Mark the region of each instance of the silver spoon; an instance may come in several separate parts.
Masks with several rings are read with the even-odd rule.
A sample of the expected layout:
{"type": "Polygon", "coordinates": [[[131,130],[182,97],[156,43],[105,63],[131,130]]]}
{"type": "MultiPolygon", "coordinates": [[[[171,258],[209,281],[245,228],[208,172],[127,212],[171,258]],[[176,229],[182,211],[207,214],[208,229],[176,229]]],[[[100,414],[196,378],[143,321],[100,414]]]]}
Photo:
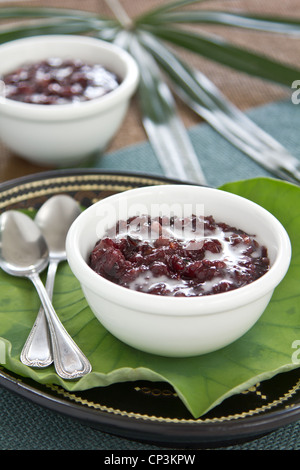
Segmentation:
{"type": "Polygon", "coordinates": [[[3,213],[0,217],[0,267],[9,274],[15,276],[26,277],[32,281],[38,293],[46,314],[51,336],[55,369],[59,376],[66,379],[74,379],[83,376],[91,371],[91,366],[89,362],[62,325],[55,311],[39,275],[48,265],[49,254],[47,244],[39,228],[31,218],[21,212],[12,210],[3,213]]]}
{"type": "MultiPolygon", "coordinates": [[[[77,202],[69,196],[60,194],[52,197],[43,204],[37,213],[35,218],[35,222],[39,227],[47,243],[49,251],[49,264],[45,286],[50,300],[52,300],[54,283],[57,269],[59,262],[66,260],[65,242],[67,233],[72,223],[80,213],[80,208],[77,202]]],[[[36,319],[36,320],[24,346],[20,356],[21,362],[31,367],[36,367],[40,368],[49,366],[53,361],[53,357],[48,325],[42,304],[36,319]]]]}

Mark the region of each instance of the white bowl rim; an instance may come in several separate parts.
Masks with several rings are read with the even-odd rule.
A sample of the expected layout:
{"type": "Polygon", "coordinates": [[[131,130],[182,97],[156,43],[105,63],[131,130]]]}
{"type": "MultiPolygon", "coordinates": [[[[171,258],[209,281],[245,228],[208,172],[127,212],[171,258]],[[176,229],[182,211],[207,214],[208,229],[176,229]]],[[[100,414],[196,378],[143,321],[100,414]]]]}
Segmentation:
{"type": "Polygon", "coordinates": [[[0,55],[2,50],[16,47],[20,44],[28,44],[38,42],[45,41],[51,43],[59,42],[58,41],[76,45],[79,42],[89,45],[97,46],[103,50],[108,50],[115,54],[126,66],[126,73],[117,88],[108,93],[104,96],[87,101],[60,105],[48,105],[28,103],[21,102],[0,96],[0,109],[8,111],[17,114],[21,112],[28,119],[32,118],[59,119],[65,119],[67,114],[70,118],[75,118],[85,113],[90,114],[105,110],[117,105],[120,101],[125,100],[134,92],[138,82],[139,76],[139,72],[138,67],[134,59],[127,51],[116,45],[94,37],[74,35],[58,35],[51,34],[47,35],[40,35],[13,40],[0,45],[0,55]]]}
{"type": "MultiPolygon", "coordinates": [[[[132,309],[150,313],[154,315],[162,315],[161,311],[163,307],[166,316],[190,316],[223,313],[227,311],[252,302],[273,291],[284,277],[289,267],[291,256],[291,245],[289,237],[284,227],[275,216],[261,206],[250,200],[236,194],[210,187],[197,186],[207,191],[217,191],[230,197],[245,201],[245,203],[253,207],[268,219],[271,224],[279,230],[281,244],[275,261],[268,272],[258,279],[242,287],[227,292],[209,295],[190,297],[158,296],[151,294],[140,292],[120,286],[102,277],[90,268],[81,255],[78,245],[79,232],[83,220],[88,218],[89,214],[93,207],[107,201],[112,198],[116,199],[121,197],[125,193],[118,193],[98,201],[84,211],[73,223],[68,233],[66,245],[67,251],[67,258],[71,269],[81,284],[96,293],[99,288],[99,284],[103,285],[101,296],[117,304],[125,305],[132,309]]],[[[195,186],[175,184],[159,186],[150,186],[128,190],[124,192],[129,193],[154,189],[172,187],[176,189],[184,187],[188,189],[195,186]]]]}

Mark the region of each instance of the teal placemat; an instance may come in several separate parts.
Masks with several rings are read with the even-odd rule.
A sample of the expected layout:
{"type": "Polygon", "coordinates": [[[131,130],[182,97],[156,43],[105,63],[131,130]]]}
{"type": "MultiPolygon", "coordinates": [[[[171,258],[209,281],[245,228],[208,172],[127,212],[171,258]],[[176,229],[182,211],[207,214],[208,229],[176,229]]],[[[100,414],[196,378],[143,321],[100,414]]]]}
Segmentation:
{"type": "MultiPolygon", "coordinates": [[[[120,450],[126,451],[141,450],[162,451],[163,447],[140,443],[102,432],[26,400],[5,389],[0,389],[0,450],[120,450]]],[[[271,175],[242,153],[233,147],[206,124],[201,124],[190,129],[189,133],[209,185],[218,186],[228,181],[235,181],[240,179],[271,175]]],[[[251,110],[248,114],[253,120],[285,146],[291,153],[300,159],[300,106],[294,105],[290,102],[279,102],[251,110]]],[[[142,143],[99,157],[93,166],[107,170],[129,171],[158,175],[163,175],[162,170],[155,156],[149,143],[142,143]]],[[[227,450],[298,450],[300,446],[300,421],[283,427],[270,434],[247,443],[226,447],[227,450]]]]}
{"type": "MultiPolygon", "coordinates": [[[[142,450],[161,451],[168,448],[132,441],[116,436],[112,436],[67,417],[41,407],[14,395],[6,390],[0,389],[0,450],[102,450],[111,451],[116,450],[125,451],[142,450]]],[[[282,427],[273,433],[244,444],[229,446],[222,449],[231,450],[300,450],[300,422],[282,427]]]]}

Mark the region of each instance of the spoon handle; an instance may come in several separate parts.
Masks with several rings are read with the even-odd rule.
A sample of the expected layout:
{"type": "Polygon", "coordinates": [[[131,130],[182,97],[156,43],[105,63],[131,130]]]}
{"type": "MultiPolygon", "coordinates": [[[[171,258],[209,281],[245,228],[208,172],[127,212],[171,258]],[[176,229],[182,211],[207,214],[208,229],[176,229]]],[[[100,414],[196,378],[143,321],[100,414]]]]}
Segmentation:
{"type": "MultiPolygon", "coordinates": [[[[22,363],[31,367],[41,368],[49,366],[53,361],[50,334],[48,325],[43,306],[41,304],[37,317],[21,352],[20,359],[22,363]]],[[[58,260],[52,259],[49,263],[45,288],[51,301],[53,294],[54,282],[58,264],[58,260]]]]}
{"type": "Polygon", "coordinates": [[[44,286],[38,274],[34,273],[28,276],[33,283],[38,293],[44,309],[49,326],[52,343],[53,356],[55,369],[59,376],[65,379],[75,379],[87,374],[91,371],[91,365],[88,360],[67,332],[60,321],[55,311],[44,286]]]}
{"type": "Polygon", "coordinates": [[[20,359],[22,363],[31,367],[42,368],[49,366],[53,361],[51,350],[51,344],[49,330],[46,318],[44,313],[44,309],[40,308],[34,324],[29,334],[27,339],[21,352],[20,359]]]}

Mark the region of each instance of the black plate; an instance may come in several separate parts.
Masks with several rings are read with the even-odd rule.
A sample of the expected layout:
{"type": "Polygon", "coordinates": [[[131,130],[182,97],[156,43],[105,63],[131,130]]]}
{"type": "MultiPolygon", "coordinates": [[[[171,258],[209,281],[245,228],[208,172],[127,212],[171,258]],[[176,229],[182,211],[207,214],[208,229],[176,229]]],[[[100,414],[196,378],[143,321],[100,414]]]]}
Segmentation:
{"type": "MultiPolygon", "coordinates": [[[[36,403],[109,433],[139,441],[172,447],[213,447],[239,443],[259,437],[280,427],[300,419],[300,378],[298,369],[278,375],[251,388],[247,391],[229,398],[199,419],[194,419],[189,413],[170,385],[143,381],[123,383],[71,393],[56,385],[41,385],[29,379],[20,377],[1,367],[0,372],[0,385],[36,403]]],[[[77,199],[82,205],[87,207],[99,199],[121,191],[137,187],[170,183],[183,183],[161,177],[137,174],[128,174],[84,169],[40,173],[5,183],[0,186],[0,211],[32,207],[39,208],[47,198],[58,193],[66,193],[77,199]]]]}

